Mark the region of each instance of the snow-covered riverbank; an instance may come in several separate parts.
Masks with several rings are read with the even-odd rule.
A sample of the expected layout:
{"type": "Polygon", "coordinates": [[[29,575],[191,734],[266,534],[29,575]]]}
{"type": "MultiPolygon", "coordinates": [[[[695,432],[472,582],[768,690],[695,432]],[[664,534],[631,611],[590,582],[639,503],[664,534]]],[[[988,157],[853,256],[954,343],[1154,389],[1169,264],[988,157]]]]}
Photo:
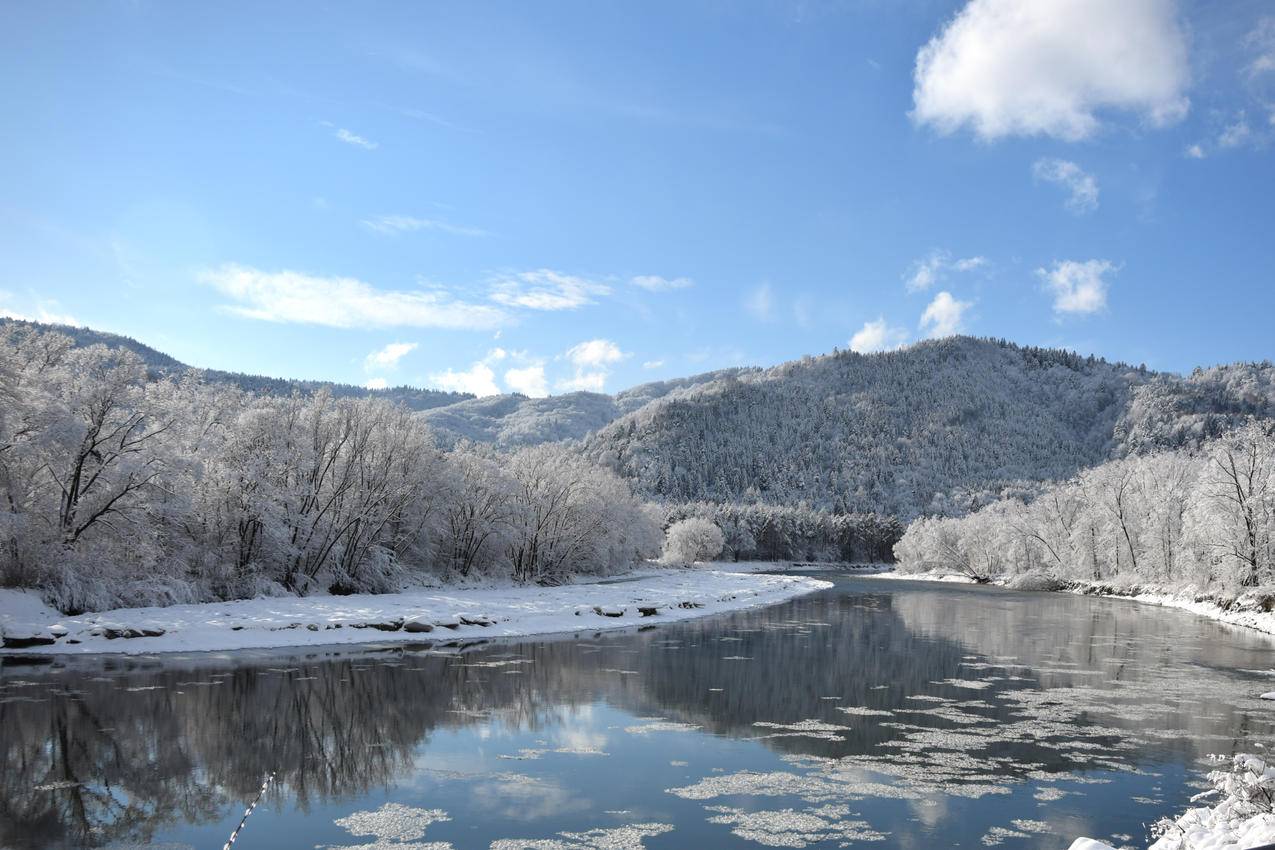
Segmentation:
{"type": "MultiPolygon", "coordinates": [[[[1135,585],[1126,586],[1088,581],[1075,581],[1043,583],[1033,576],[1020,576],[1015,579],[994,579],[988,584],[1013,590],[1054,591],[1121,599],[1178,609],[1230,625],[1237,626],[1275,635],[1275,612],[1262,610],[1260,595],[1242,596],[1228,606],[1198,591],[1161,589],[1135,585]]],[[[974,580],[967,576],[942,573],[902,573],[896,572],[877,574],[877,578],[906,581],[931,581],[974,584],[974,580]]]]}
{"type": "MultiPolygon", "coordinates": [[[[1260,847],[1275,843],[1275,815],[1272,811],[1271,795],[1275,792],[1275,772],[1262,757],[1245,754],[1232,757],[1229,769],[1221,769],[1208,774],[1214,790],[1197,796],[1193,802],[1208,798],[1213,804],[1190,809],[1172,821],[1164,821],[1152,831],[1159,836],[1147,850],[1234,850],[1260,847]]],[[[1089,838],[1077,838],[1068,850],[1117,850],[1113,845],[1089,838]]]]}
{"type": "Polygon", "coordinates": [[[707,569],[679,570],[642,570],[623,582],[574,584],[555,587],[521,586],[425,589],[397,594],[260,598],[241,601],[116,610],[69,617],[47,607],[34,593],[0,589],[0,631],[7,653],[115,653],[138,654],[421,640],[514,637],[579,631],[586,632],[662,623],[776,603],[832,585],[814,578],[707,569]]]}

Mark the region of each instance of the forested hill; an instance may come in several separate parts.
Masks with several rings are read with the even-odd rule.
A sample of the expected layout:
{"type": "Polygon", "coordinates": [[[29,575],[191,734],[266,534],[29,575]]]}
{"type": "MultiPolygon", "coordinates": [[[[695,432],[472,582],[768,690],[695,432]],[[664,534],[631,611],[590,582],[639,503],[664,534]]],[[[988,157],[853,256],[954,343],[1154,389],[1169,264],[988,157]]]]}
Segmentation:
{"type": "Polygon", "coordinates": [[[810,505],[837,511],[879,511],[909,518],[920,513],[962,513],[1019,484],[1068,477],[1123,450],[1116,426],[1127,421],[1135,390],[1158,377],[1144,369],[1062,351],[1028,348],[998,341],[957,337],[921,343],[901,351],[867,355],[845,352],[791,362],[771,369],[728,377],[656,401],[619,419],[587,438],[583,450],[635,482],[648,496],[674,502],[698,499],[810,505]]]}
{"type": "MultiPolygon", "coordinates": [[[[272,396],[290,396],[295,390],[307,395],[326,388],[337,398],[378,398],[403,404],[413,410],[425,410],[452,404],[474,398],[471,394],[403,386],[375,390],[355,385],[332,382],[279,378],[210,369],[198,369],[203,380],[210,383],[229,384],[253,393],[272,396]]],[[[77,347],[100,344],[112,348],[129,350],[140,357],[153,378],[176,377],[197,369],[132,338],[82,327],[24,321],[0,316],[0,328],[9,325],[28,328],[37,332],[55,332],[71,338],[77,347]]]]}
{"type": "Polygon", "coordinates": [[[442,446],[451,446],[461,439],[493,443],[502,449],[582,438],[626,413],[634,411],[651,402],[702,384],[761,370],[727,369],[684,378],[643,384],[612,396],[599,393],[579,392],[541,398],[531,398],[516,394],[491,396],[463,401],[428,411],[423,415],[442,446]]]}

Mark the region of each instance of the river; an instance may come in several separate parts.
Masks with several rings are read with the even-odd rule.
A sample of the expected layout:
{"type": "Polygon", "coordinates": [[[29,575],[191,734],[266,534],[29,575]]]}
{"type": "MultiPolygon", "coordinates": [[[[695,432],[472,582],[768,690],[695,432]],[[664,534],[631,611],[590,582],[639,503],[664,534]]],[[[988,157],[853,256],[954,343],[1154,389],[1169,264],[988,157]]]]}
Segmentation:
{"type": "Polygon", "coordinates": [[[627,632],[487,643],[42,660],[6,659],[0,670],[0,848],[221,848],[269,778],[234,847],[543,850],[801,847],[947,847],[1066,848],[1077,834],[1145,847],[1148,824],[1186,808],[1210,767],[1204,757],[1275,745],[1275,705],[1256,696],[1275,687],[1275,642],[1187,614],[1118,600],[820,573],[834,588],[768,608],[627,632]]]}

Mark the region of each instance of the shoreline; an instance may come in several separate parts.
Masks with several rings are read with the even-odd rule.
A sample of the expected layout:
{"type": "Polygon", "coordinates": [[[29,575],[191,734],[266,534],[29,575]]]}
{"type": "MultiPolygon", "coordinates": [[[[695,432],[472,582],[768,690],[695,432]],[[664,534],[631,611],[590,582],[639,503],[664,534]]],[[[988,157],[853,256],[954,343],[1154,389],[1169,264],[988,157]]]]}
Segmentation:
{"type": "MultiPolygon", "coordinates": [[[[1242,628],[1275,637],[1275,611],[1264,611],[1247,608],[1229,609],[1208,598],[1202,598],[1203,592],[1130,585],[1123,588],[1108,582],[1097,582],[1085,580],[1057,580],[1058,587],[1012,587],[1010,580],[995,578],[986,585],[1014,591],[1069,593],[1076,595],[1125,600],[1177,610],[1203,617],[1225,625],[1242,628]]],[[[893,572],[877,574],[873,577],[898,581],[926,581],[978,585],[975,580],[960,574],[938,573],[903,573],[893,572]]]]}
{"type": "Polygon", "coordinates": [[[424,588],[392,594],[362,594],[345,596],[275,597],[61,615],[30,591],[0,590],[0,658],[32,656],[137,655],[369,644],[412,643],[485,638],[511,638],[637,628],[775,604],[833,586],[830,582],[806,577],[705,567],[691,569],[643,568],[595,582],[550,587],[506,585],[501,586],[424,588]]]}

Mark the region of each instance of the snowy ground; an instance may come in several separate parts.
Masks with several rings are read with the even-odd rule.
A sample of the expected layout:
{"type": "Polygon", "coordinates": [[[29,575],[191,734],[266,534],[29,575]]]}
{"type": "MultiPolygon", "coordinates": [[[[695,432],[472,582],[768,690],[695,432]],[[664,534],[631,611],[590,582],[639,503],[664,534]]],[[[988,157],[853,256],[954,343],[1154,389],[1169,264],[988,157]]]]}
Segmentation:
{"type": "Polygon", "coordinates": [[[630,580],[551,587],[522,586],[429,589],[396,594],[265,598],[232,602],[116,610],[68,617],[44,605],[35,593],[0,589],[0,631],[7,653],[115,653],[136,654],[401,641],[473,639],[629,628],[771,604],[831,586],[829,582],[807,577],[702,569],[644,569],[630,580]]]}

